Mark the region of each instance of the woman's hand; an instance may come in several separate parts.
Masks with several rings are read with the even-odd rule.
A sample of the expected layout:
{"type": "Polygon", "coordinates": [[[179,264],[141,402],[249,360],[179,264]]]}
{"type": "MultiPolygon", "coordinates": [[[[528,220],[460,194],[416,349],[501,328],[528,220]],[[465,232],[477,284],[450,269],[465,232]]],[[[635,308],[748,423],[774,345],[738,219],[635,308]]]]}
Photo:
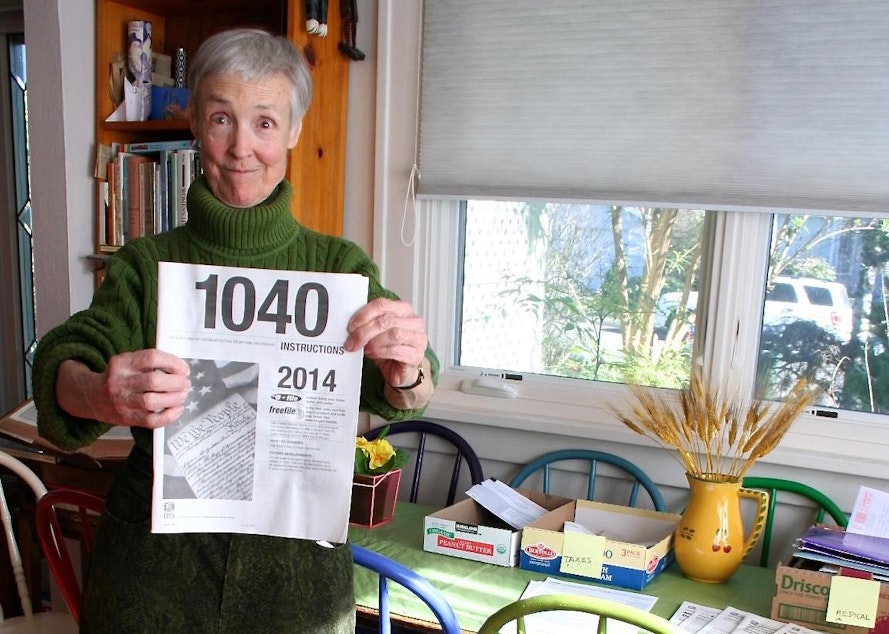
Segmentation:
{"type": "Polygon", "coordinates": [[[424,321],[408,302],[379,298],[365,305],[354,314],[348,325],[349,335],[344,346],[350,351],[363,350],[366,357],[372,359],[377,364],[386,383],[385,395],[390,404],[401,409],[417,408],[428,403],[434,389],[431,378],[429,365],[425,355],[428,341],[424,321]],[[417,383],[421,371],[425,377],[413,389],[403,390],[398,389],[417,383]]]}
{"type": "Polygon", "coordinates": [[[187,363],[175,355],[155,349],[113,355],[103,373],[92,372],[84,363],[73,360],[64,361],[59,367],[56,384],[56,394],[59,405],[69,414],[110,424],[154,428],[166,426],[179,418],[190,385],[188,377],[190,369],[187,363]]]}
{"type": "Polygon", "coordinates": [[[425,356],[427,341],[424,320],[414,312],[413,308],[408,302],[379,298],[368,303],[354,314],[348,325],[349,336],[345,344],[346,350],[353,351],[363,349],[365,356],[376,361],[386,382],[395,387],[411,385],[417,378],[417,370],[425,356]]]}

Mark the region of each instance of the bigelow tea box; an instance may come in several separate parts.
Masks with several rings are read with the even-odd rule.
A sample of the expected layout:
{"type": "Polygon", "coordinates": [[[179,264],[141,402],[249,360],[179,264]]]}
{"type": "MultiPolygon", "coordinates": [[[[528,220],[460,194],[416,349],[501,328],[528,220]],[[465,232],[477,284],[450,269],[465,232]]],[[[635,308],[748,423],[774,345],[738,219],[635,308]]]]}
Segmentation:
{"type": "Polygon", "coordinates": [[[815,570],[779,565],[776,571],[776,592],[772,602],[771,619],[796,623],[818,631],[840,634],[889,634],[889,583],[880,583],[880,589],[876,625],[871,629],[834,623],[826,620],[831,581],[834,575],[815,570]]]}
{"type": "MultiPolygon", "coordinates": [[[[521,532],[498,518],[472,499],[467,499],[426,516],[424,520],[424,550],[508,567],[516,567],[521,532]]],[[[548,510],[556,508],[566,503],[568,498],[544,494],[540,492],[523,489],[516,489],[519,493],[548,510]]]]}
{"type": "Polygon", "coordinates": [[[681,515],[582,500],[576,500],[552,511],[525,527],[522,534],[519,566],[525,570],[596,581],[612,585],[641,590],[673,560],[673,533],[681,515]],[[576,533],[566,534],[563,530],[566,521],[580,524],[592,534],[576,533]]]}

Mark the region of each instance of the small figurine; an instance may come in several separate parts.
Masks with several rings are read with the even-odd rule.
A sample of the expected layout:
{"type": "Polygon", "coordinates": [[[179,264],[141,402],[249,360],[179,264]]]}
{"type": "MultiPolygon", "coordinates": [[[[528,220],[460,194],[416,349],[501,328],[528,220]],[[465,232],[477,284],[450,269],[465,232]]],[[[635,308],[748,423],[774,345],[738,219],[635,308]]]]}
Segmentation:
{"type": "Polygon", "coordinates": [[[327,0],[305,0],[306,22],[306,29],[308,33],[321,37],[325,37],[328,31],[327,20],[328,4],[327,0]]]}
{"type": "Polygon", "coordinates": [[[126,63],[122,54],[118,52],[113,54],[109,79],[109,91],[114,109],[118,107],[124,99],[124,79],[126,72],[126,63]]]}
{"type": "Polygon", "coordinates": [[[337,47],[350,58],[354,61],[360,61],[365,59],[365,54],[356,47],[356,35],[358,19],[357,10],[357,0],[341,0],[342,34],[342,38],[337,47]]]}

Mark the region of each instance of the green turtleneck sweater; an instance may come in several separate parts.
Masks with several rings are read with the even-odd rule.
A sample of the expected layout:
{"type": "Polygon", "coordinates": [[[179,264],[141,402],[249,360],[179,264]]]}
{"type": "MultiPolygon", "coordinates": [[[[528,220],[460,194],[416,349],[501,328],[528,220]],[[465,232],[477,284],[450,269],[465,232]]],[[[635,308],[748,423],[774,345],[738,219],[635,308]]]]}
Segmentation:
{"type": "MultiPolygon", "coordinates": [[[[378,268],[360,247],[346,240],[310,231],[296,222],[290,213],[291,185],[284,180],[266,201],[250,210],[227,207],[213,195],[202,177],[189,188],[187,197],[188,221],[186,225],[161,234],[129,242],[108,260],[103,281],[88,308],[74,315],[41,338],[36,352],[33,373],[33,387],[40,434],[63,449],[71,451],[91,443],[109,429],[109,425],[71,416],[58,406],[55,395],[56,372],[60,363],[68,359],[80,360],[96,372],[103,372],[110,357],[119,353],[155,347],[156,335],[158,261],[166,261],[282,270],[357,273],[369,278],[368,300],[383,297],[397,299],[394,294],[380,285],[378,268]]],[[[422,410],[399,410],[391,406],[383,396],[383,380],[375,364],[365,358],[360,403],[361,409],[391,420],[410,419],[422,414],[422,410]]],[[[150,454],[152,431],[144,428],[132,428],[136,446],[150,454]]],[[[437,382],[438,360],[429,348],[426,353],[433,370],[433,380],[437,382]]]]}

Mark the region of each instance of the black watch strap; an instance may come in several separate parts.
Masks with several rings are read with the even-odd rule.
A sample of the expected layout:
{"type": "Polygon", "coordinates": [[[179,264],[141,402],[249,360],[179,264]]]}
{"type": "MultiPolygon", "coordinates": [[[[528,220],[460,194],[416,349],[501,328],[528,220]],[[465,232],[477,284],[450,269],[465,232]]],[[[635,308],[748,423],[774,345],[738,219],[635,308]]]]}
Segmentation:
{"type": "Polygon", "coordinates": [[[415,388],[422,384],[425,378],[425,375],[422,369],[422,367],[418,367],[418,375],[416,381],[410,385],[398,387],[392,386],[399,390],[410,390],[415,388]]]}

